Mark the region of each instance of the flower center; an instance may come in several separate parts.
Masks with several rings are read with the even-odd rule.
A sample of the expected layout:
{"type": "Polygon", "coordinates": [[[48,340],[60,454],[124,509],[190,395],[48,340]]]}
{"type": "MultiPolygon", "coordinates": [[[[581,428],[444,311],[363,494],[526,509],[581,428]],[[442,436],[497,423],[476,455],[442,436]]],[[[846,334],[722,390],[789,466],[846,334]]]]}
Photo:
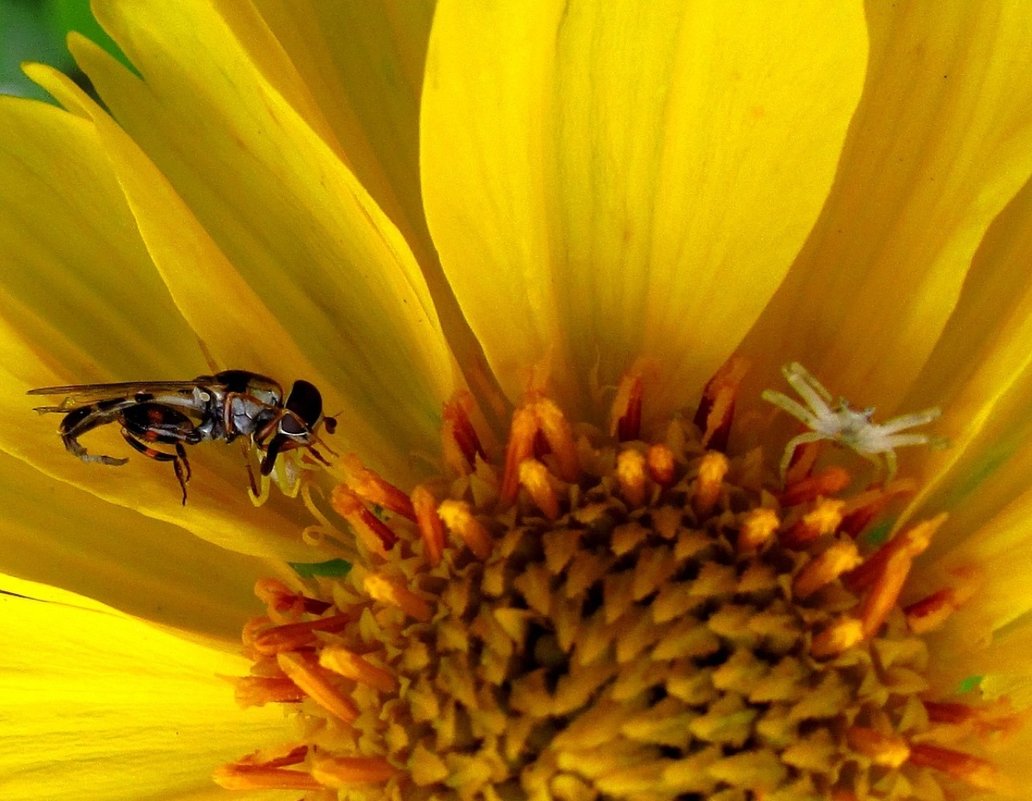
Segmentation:
{"type": "Polygon", "coordinates": [[[964,586],[948,587],[904,608],[898,600],[911,566],[946,516],[919,523],[870,550],[861,536],[894,500],[914,490],[912,482],[898,481],[842,497],[854,480],[842,467],[814,468],[819,443],[807,443],[781,480],[760,451],[726,454],[740,367],[733,362],[710,382],[693,422],[675,419],[654,442],[641,439],[641,383],[629,376],[617,394],[610,434],[571,424],[545,395],[533,395],[515,412],[503,457],[491,464],[460,398],[445,408],[444,451],[454,479],[403,493],[349,458],[346,482],[333,493],[333,506],[354,528],[361,557],[344,579],[320,579],[302,594],[270,580],[258,584],[269,611],[245,629],[245,644],[255,663],[251,676],[237,680],[237,697],[243,704],[286,703],[297,709],[298,741],[278,752],[259,752],[220,770],[215,779],[229,788],[279,787],[338,792],[341,798],[749,801],[937,799],[975,789],[999,789],[1001,779],[975,743],[1013,724],[1013,716],[1003,707],[938,700],[928,697],[928,650],[921,635],[942,623],[964,599],[964,586]]]}

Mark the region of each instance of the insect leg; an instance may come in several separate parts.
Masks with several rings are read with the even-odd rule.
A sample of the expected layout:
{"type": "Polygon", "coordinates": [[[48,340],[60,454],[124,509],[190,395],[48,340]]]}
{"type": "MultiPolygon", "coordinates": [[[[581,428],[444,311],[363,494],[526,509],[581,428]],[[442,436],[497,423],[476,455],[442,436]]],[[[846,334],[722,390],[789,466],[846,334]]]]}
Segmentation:
{"type": "Polygon", "coordinates": [[[190,470],[185,451],[181,443],[176,443],[176,453],[172,454],[154,449],[148,444],[138,439],[136,434],[123,426],[121,432],[123,437],[128,444],[144,456],[162,462],[172,462],[174,471],[183,493],[182,502],[185,506],[187,497],[186,484],[190,477],[190,470]],[[186,465],[185,472],[183,465],[184,461],[186,465]]]}
{"type": "Polygon", "coordinates": [[[260,497],[260,490],[257,483],[252,466],[251,447],[249,440],[241,439],[242,453],[244,457],[247,469],[250,486],[252,494],[256,498],[260,497]]]}
{"type": "MultiPolygon", "coordinates": [[[[89,454],[77,438],[93,429],[116,420],[123,401],[119,400],[87,405],[68,412],[60,423],[59,432],[63,443],[68,451],[85,462],[106,464],[115,466],[124,464],[129,460],[104,455],[89,454]]],[[[58,407],[40,407],[48,411],[58,411],[58,407]]]]}
{"type": "Polygon", "coordinates": [[[786,476],[791,465],[793,455],[799,446],[807,443],[821,441],[829,438],[825,434],[811,431],[796,436],[787,443],[780,465],[780,472],[782,479],[786,476]]]}

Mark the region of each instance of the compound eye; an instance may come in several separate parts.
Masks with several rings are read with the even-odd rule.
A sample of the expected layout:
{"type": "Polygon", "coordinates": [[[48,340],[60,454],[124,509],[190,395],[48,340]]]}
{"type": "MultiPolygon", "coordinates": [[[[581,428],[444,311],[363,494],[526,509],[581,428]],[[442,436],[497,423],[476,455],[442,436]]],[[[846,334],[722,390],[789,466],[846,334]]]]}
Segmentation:
{"type": "Polygon", "coordinates": [[[317,388],[309,382],[303,380],[299,380],[294,383],[284,407],[293,413],[311,429],[318,421],[322,413],[322,400],[321,395],[317,388]]]}
{"type": "Polygon", "coordinates": [[[305,423],[294,414],[286,414],[281,417],[279,425],[279,431],[283,434],[293,437],[298,437],[303,436],[309,433],[310,429],[305,423]]]}

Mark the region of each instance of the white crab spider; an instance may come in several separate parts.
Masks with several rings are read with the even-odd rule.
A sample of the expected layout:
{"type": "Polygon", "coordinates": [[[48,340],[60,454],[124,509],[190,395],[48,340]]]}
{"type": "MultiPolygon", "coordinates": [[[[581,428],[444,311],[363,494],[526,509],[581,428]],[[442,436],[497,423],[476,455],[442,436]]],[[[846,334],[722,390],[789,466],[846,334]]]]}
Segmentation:
{"type": "Polygon", "coordinates": [[[881,425],[871,421],[875,408],[853,409],[843,397],[834,402],[829,391],[799,363],[793,362],[781,368],[783,375],[809,408],[780,392],[769,390],[762,391],[762,398],[785,411],[805,424],[810,430],[795,437],[788,442],[780,465],[781,476],[785,476],[796,448],[805,443],[828,440],[849,448],[859,455],[886,471],[886,482],[891,481],[897,470],[895,448],[912,445],[943,446],[944,441],[931,435],[919,433],[899,433],[908,429],[927,424],[940,416],[941,410],[937,407],[893,418],[881,425]]]}

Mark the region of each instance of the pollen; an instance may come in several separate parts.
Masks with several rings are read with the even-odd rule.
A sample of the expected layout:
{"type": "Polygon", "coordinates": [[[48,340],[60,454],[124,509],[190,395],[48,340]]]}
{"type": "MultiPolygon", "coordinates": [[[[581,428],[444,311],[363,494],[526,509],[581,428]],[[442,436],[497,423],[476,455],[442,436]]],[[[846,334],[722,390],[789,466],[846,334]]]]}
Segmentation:
{"type": "MultiPolygon", "coordinates": [[[[698,406],[650,429],[648,386],[635,374],[620,382],[605,426],[572,421],[544,391],[531,392],[514,410],[504,439],[473,424],[474,401],[468,393],[457,395],[442,410],[440,476],[407,489],[396,486],[353,455],[340,457],[329,505],[353,530],[355,560],[346,576],[309,578],[292,587],[268,578],[255,588],[267,610],[245,626],[244,650],[254,663],[251,675],[233,680],[242,706],[278,704],[290,712],[293,726],[279,750],[258,751],[216,771],[217,783],[232,790],[286,789],[309,801],[619,801],[943,801],[1006,789],[991,754],[1024,719],[1007,704],[937,687],[932,675],[935,653],[923,635],[953,625],[953,615],[979,593],[978,571],[957,569],[943,586],[907,593],[912,574],[948,519],[943,514],[889,531],[917,482],[888,476],[821,459],[825,443],[812,436],[740,452],[733,448],[736,409],[759,410],[758,400],[738,396],[747,364],[733,359],[704,387],[698,406]]],[[[825,397],[799,366],[787,373],[811,400],[825,397]]]]}

